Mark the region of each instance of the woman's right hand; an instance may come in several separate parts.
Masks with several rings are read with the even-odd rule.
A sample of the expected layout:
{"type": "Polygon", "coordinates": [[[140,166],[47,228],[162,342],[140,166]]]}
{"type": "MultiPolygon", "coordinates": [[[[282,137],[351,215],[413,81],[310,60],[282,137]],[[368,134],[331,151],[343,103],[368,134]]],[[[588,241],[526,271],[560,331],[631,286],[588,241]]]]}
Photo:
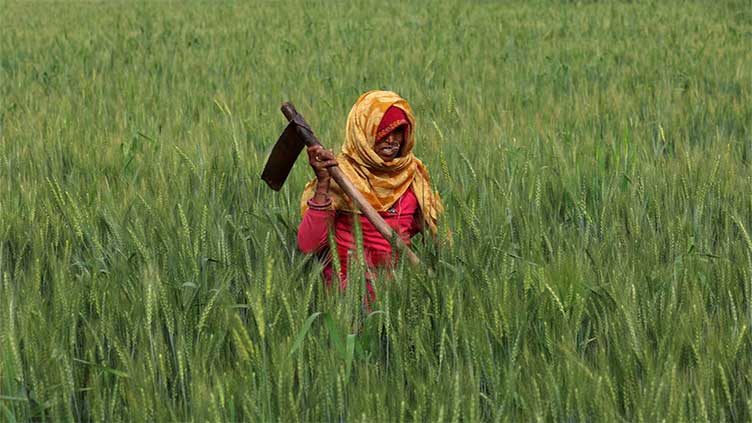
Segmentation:
{"type": "Polygon", "coordinates": [[[317,178],[320,186],[323,183],[328,183],[330,179],[329,168],[338,165],[338,163],[332,151],[324,149],[321,145],[315,145],[313,146],[307,147],[307,151],[309,159],[309,163],[313,170],[317,178]]]}

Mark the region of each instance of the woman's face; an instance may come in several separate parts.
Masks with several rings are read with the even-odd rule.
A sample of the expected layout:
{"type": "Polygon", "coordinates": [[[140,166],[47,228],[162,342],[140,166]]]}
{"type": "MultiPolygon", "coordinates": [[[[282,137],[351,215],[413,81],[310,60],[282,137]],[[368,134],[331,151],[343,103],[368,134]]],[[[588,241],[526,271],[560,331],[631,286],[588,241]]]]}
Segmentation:
{"type": "Polygon", "coordinates": [[[390,161],[399,156],[404,140],[405,132],[404,127],[398,127],[380,140],[375,143],[374,148],[375,151],[380,158],[385,161],[390,161]]]}

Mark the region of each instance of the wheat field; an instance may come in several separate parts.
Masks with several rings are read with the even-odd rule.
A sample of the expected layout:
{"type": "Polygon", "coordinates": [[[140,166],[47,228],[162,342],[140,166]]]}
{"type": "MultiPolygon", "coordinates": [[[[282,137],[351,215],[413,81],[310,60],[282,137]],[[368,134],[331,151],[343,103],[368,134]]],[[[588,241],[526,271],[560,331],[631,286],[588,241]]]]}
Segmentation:
{"type": "Polygon", "coordinates": [[[752,414],[752,7],[749,1],[464,2],[460,1],[366,2],[0,1],[0,421],[645,421],[750,421],[752,414]],[[353,283],[344,293],[324,287],[319,263],[295,250],[300,192],[313,173],[301,157],[281,193],[272,192],[259,177],[268,152],[286,124],[278,106],[291,100],[328,147],[339,148],[348,111],[360,93],[373,88],[395,90],[411,102],[417,121],[416,155],[425,162],[446,206],[438,242],[418,236],[414,244],[425,265],[414,269],[404,263],[374,282],[378,298],[369,311],[362,306],[363,284],[353,283]]]}

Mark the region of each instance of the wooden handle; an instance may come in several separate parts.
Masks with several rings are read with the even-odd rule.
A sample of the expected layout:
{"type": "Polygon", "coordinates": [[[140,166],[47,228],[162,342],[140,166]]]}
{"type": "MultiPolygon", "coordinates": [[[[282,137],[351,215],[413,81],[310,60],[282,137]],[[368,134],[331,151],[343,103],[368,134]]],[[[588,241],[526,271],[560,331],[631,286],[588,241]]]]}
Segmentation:
{"type": "Polygon", "coordinates": [[[331,176],[339,185],[343,190],[353,201],[381,235],[387,240],[394,240],[400,251],[404,253],[412,264],[416,265],[420,264],[420,260],[406,244],[403,240],[384,220],[363,196],[361,192],[355,187],[338,166],[334,166],[328,169],[331,176]]]}
{"type": "MultiPolygon", "coordinates": [[[[406,255],[411,264],[416,265],[420,264],[420,260],[404,241],[384,220],[346,176],[338,166],[329,167],[329,172],[332,178],[337,182],[344,192],[348,195],[381,235],[388,241],[394,241],[400,252],[406,255]]],[[[281,111],[289,121],[295,120],[298,124],[298,133],[303,139],[306,145],[310,146],[315,145],[322,145],[315,136],[305,120],[295,109],[291,103],[286,102],[282,104],[281,111]]]]}

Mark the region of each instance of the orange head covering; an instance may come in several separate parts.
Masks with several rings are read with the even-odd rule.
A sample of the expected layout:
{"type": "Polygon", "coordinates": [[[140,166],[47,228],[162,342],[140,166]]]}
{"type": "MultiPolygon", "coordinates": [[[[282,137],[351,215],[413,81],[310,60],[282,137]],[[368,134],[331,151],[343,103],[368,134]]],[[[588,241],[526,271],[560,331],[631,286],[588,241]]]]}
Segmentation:
{"type": "MultiPolygon", "coordinates": [[[[337,156],[339,167],[377,211],[386,211],[411,187],[418,199],[424,221],[424,225],[433,235],[437,235],[437,218],[444,211],[438,193],[431,189],[427,168],[413,155],[415,122],[409,103],[394,92],[373,90],[360,96],[349,113],[346,126],[345,139],[341,152],[337,156]],[[384,161],[373,149],[376,141],[390,132],[400,126],[407,126],[405,137],[399,156],[389,161],[384,161]]],[[[330,188],[333,209],[357,213],[356,207],[336,183],[332,180],[330,188]]],[[[315,195],[316,179],[312,179],[305,187],[301,200],[301,206],[303,213],[308,208],[307,201],[315,195]]]]}

